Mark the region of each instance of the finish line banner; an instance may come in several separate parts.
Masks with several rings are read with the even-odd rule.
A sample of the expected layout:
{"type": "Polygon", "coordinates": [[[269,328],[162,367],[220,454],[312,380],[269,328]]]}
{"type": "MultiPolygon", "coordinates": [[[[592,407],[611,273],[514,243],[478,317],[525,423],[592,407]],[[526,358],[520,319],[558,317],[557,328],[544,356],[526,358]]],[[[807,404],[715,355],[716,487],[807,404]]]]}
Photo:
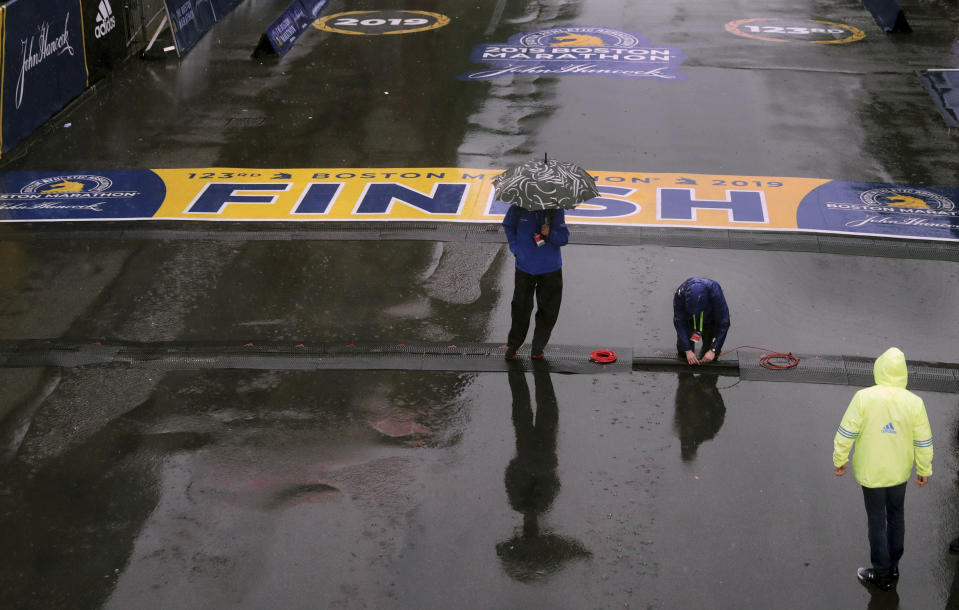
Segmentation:
{"type": "MultiPolygon", "coordinates": [[[[284,221],[317,222],[354,221],[499,223],[509,206],[495,200],[491,180],[502,171],[454,168],[301,169],[291,170],[211,168],[195,169],[127,170],[100,172],[0,172],[0,222],[163,220],[212,221],[284,221]]],[[[826,179],[596,171],[594,175],[601,196],[566,212],[569,224],[816,232],[959,241],[959,187],[925,187],[839,181],[826,179]]]]}

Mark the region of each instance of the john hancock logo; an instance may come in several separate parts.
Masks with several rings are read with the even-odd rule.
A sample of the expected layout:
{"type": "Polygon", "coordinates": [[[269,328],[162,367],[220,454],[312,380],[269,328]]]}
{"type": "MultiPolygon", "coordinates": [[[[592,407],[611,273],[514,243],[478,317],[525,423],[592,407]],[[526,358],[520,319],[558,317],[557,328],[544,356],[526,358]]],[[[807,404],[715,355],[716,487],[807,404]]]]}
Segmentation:
{"type": "Polygon", "coordinates": [[[584,74],[628,78],[646,78],[664,80],[684,80],[685,76],[676,72],[685,57],[677,47],[651,47],[647,38],[632,33],[606,27],[572,26],[520,33],[511,37],[507,43],[482,44],[475,46],[470,58],[471,62],[489,64],[489,69],[473,71],[457,76],[461,80],[488,80],[516,74],[549,75],[584,74]]]}
{"type": "Polygon", "coordinates": [[[108,177],[94,175],[68,175],[49,177],[31,182],[22,187],[19,193],[0,193],[0,210],[84,210],[101,212],[106,199],[128,198],[138,196],[138,191],[108,191],[114,183],[108,177]]]}
{"type": "Polygon", "coordinates": [[[74,55],[74,50],[70,42],[69,35],[70,13],[66,13],[63,31],[59,35],[52,31],[50,23],[45,21],[37,25],[37,33],[26,39],[21,40],[21,66],[15,92],[15,107],[19,110],[24,97],[27,73],[31,70],[38,67],[48,58],[65,54],[74,55]]]}

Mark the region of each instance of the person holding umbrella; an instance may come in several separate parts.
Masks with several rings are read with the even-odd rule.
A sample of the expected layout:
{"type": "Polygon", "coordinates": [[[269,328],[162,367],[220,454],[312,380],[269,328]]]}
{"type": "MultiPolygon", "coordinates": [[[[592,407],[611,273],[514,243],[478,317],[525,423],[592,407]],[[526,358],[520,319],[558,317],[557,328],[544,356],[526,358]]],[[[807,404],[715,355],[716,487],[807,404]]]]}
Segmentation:
{"type": "Polygon", "coordinates": [[[513,360],[526,338],[535,301],[537,308],[535,327],[531,347],[531,358],[541,359],[559,315],[563,286],[561,248],[569,242],[569,234],[564,211],[599,195],[592,177],[578,166],[546,158],[543,162],[531,161],[508,170],[493,180],[497,199],[511,205],[502,223],[511,251],[515,258],[514,292],[511,304],[511,325],[507,340],[506,359],[513,360]]]}

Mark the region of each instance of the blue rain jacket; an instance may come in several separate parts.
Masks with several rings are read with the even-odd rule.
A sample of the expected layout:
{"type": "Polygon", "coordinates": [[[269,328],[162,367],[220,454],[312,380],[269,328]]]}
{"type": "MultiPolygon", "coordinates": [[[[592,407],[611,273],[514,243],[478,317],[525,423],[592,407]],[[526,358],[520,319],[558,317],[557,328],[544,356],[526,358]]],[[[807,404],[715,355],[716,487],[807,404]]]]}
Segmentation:
{"type": "Polygon", "coordinates": [[[511,205],[502,223],[511,251],[515,258],[516,268],[530,275],[541,275],[559,270],[562,266],[562,261],[560,248],[568,243],[569,231],[565,221],[565,212],[561,209],[555,210],[550,225],[550,232],[544,245],[538,247],[533,236],[540,232],[541,226],[547,223],[547,210],[530,211],[511,205]]]}
{"type": "Polygon", "coordinates": [[[684,351],[693,350],[693,344],[690,338],[694,327],[700,330],[700,320],[705,324],[712,324],[715,329],[715,341],[713,347],[718,355],[721,351],[730,325],[729,311],[720,285],[712,279],[693,277],[683,282],[674,294],[673,304],[674,316],[674,325],[679,343],[684,351]]]}

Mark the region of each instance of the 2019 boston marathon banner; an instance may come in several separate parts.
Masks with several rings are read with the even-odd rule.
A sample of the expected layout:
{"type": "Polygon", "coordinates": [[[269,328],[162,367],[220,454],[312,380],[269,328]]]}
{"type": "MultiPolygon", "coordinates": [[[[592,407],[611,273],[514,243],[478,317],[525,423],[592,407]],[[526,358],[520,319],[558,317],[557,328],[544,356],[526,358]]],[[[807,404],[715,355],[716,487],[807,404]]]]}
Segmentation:
{"type": "MultiPolygon", "coordinates": [[[[123,170],[100,172],[0,172],[0,222],[117,221],[183,220],[194,221],[279,221],[324,222],[347,221],[499,223],[508,207],[495,199],[491,181],[501,170],[450,168],[341,169],[206,169],[123,170]]],[[[850,234],[933,240],[959,241],[959,188],[898,185],[803,178],[593,171],[601,195],[566,213],[570,224],[760,230],[850,234]]]]}

